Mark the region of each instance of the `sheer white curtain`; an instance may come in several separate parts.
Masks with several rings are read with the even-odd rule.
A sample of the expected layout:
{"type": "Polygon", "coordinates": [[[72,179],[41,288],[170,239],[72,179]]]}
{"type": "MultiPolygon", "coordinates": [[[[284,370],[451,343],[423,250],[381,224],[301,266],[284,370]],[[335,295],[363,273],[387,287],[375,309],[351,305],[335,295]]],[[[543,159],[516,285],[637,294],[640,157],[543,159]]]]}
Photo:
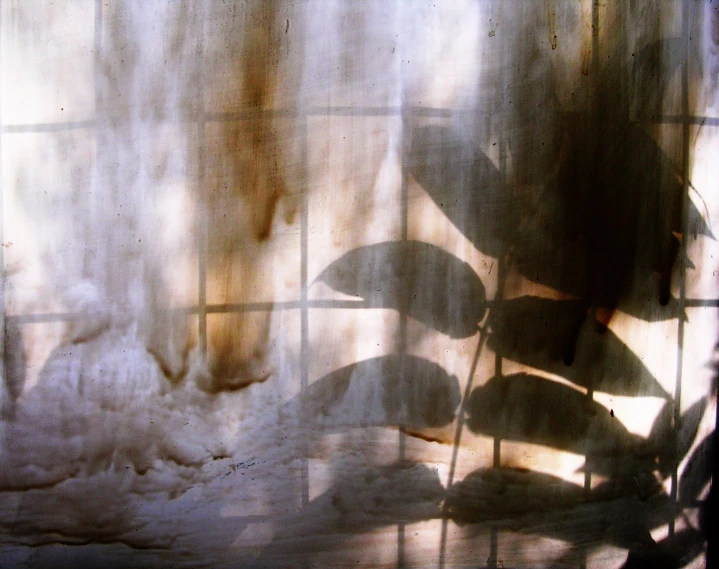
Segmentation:
{"type": "Polygon", "coordinates": [[[700,566],[705,557],[711,437],[716,416],[718,128],[718,10],[712,2],[552,0],[443,2],[311,0],[201,2],[68,0],[54,3],[0,0],[0,76],[3,356],[0,520],[3,554],[19,567],[95,564],[290,566],[542,566],[613,567],[656,564],[700,566]]]}

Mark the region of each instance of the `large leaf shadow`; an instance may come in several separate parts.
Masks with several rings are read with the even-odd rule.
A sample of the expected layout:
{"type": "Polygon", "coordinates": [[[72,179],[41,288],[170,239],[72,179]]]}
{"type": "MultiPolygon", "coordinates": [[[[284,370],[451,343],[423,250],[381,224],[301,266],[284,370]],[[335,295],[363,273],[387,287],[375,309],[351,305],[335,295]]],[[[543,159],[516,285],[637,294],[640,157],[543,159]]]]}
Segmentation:
{"type": "Polygon", "coordinates": [[[444,250],[430,244],[414,241],[400,242],[385,242],[354,249],[329,265],[316,279],[343,293],[364,298],[371,307],[401,310],[413,318],[454,338],[473,336],[486,311],[484,286],[475,271],[467,264],[444,250]]]}
{"type": "Polygon", "coordinates": [[[539,377],[522,373],[504,377],[496,377],[472,391],[467,406],[468,416],[467,425],[472,432],[505,440],[538,444],[583,455],[597,461],[597,465],[610,465],[630,452],[641,456],[645,451],[646,441],[642,438],[632,434],[600,404],[589,400],[580,392],[568,386],[539,377]]]}
{"type": "MultiPolygon", "coordinates": [[[[625,64],[618,67],[607,66],[601,72],[596,108],[568,124],[567,133],[568,149],[552,184],[548,184],[545,199],[563,203],[564,242],[573,242],[581,236],[586,244],[587,293],[595,305],[612,309],[619,308],[635,316],[651,320],[680,316],[670,294],[671,274],[680,249],[676,235],[682,231],[684,191],[681,170],[669,156],[681,156],[681,140],[665,137],[663,142],[666,152],[652,136],[630,118],[662,113],[663,99],[679,66],[682,40],[671,38],[652,43],[640,50],[625,64]],[[672,305],[663,310],[658,306],[672,305]]],[[[687,233],[712,235],[693,203],[689,201],[687,233]]]]}
{"type": "Polygon", "coordinates": [[[447,493],[446,503],[447,515],[458,523],[472,523],[506,519],[530,514],[545,513],[549,510],[566,508],[577,505],[583,500],[584,492],[582,488],[565,480],[550,475],[527,470],[510,468],[483,468],[474,471],[461,481],[454,484],[447,493]]]}
{"type": "Polygon", "coordinates": [[[585,307],[581,301],[561,301],[528,296],[505,301],[494,306],[489,316],[491,332],[487,345],[504,357],[566,378],[575,384],[618,395],[669,397],[665,391],[638,357],[612,332],[586,316],[585,307]],[[573,355],[572,365],[565,364],[569,352],[573,355]]]}
{"type": "Polygon", "coordinates": [[[479,251],[494,257],[499,257],[505,252],[513,239],[520,220],[519,202],[508,185],[503,182],[500,173],[489,157],[470,141],[464,140],[454,130],[440,126],[428,126],[414,129],[412,133],[412,142],[407,159],[410,172],[435,203],[452,222],[474,245],[479,251]]]}
{"type": "Polygon", "coordinates": [[[460,392],[458,379],[448,374],[441,366],[419,357],[391,355],[366,360],[340,368],[313,383],[302,393],[285,405],[281,412],[286,416],[295,417],[303,428],[318,432],[344,430],[356,427],[383,426],[404,426],[417,428],[438,427],[450,424],[454,419],[456,409],[460,402],[460,392]]]}
{"type": "MultiPolygon", "coordinates": [[[[678,235],[682,230],[684,190],[680,170],[654,139],[640,126],[622,118],[621,112],[601,120],[598,132],[589,117],[581,117],[567,127],[567,147],[557,172],[548,182],[531,218],[525,221],[517,238],[513,258],[518,271],[529,279],[584,298],[588,304],[613,310],[618,309],[649,322],[680,317],[677,300],[670,293],[672,271],[680,250],[678,235]]],[[[687,235],[713,235],[693,202],[689,200],[687,235]]],[[[675,147],[671,154],[679,154],[675,147]]]]}
{"type": "Polygon", "coordinates": [[[662,105],[670,85],[681,65],[683,49],[683,39],[678,37],[669,37],[652,42],[633,53],[630,60],[618,66],[606,66],[601,70],[598,88],[604,99],[603,107],[612,115],[621,120],[629,120],[631,115],[645,116],[660,115],[663,111],[662,105]]]}
{"type": "Polygon", "coordinates": [[[704,551],[704,537],[694,529],[689,528],[680,531],[656,543],[652,543],[641,547],[631,549],[625,562],[621,569],[644,569],[650,567],[654,569],[679,569],[686,566],[704,551]]]}
{"type": "Polygon", "coordinates": [[[2,379],[3,384],[0,388],[0,418],[13,418],[15,411],[15,402],[22,393],[26,381],[27,363],[25,353],[25,345],[21,328],[18,323],[16,318],[5,316],[3,353],[5,370],[2,379]]]}
{"type": "Polygon", "coordinates": [[[679,482],[679,498],[681,503],[688,505],[698,499],[701,493],[712,478],[712,471],[714,463],[715,443],[716,433],[712,432],[693,451],[681,475],[679,482]]]}
{"type": "Polygon", "coordinates": [[[675,464],[679,464],[689,451],[695,439],[707,405],[707,397],[702,397],[684,412],[675,425],[673,419],[674,406],[666,403],[656,418],[649,436],[649,440],[656,441],[658,448],[659,470],[664,477],[669,476],[675,464]],[[675,445],[665,444],[671,440],[675,440],[675,445]]]}
{"type": "Polygon", "coordinates": [[[447,515],[458,524],[490,524],[495,527],[558,539],[572,544],[598,546],[606,542],[625,548],[644,546],[654,543],[648,530],[667,521],[671,508],[668,496],[662,492],[657,492],[648,499],[612,488],[610,492],[601,487],[588,493],[581,487],[549,474],[514,468],[488,468],[475,470],[463,480],[453,485],[446,494],[447,515]]]}
{"type": "Polygon", "coordinates": [[[328,490],[312,500],[298,512],[277,520],[278,528],[272,540],[258,560],[259,566],[273,566],[284,561],[292,561],[297,555],[308,556],[321,552],[340,548],[351,535],[368,532],[375,528],[402,523],[411,523],[440,517],[440,503],[444,496],[444,489],[436,472],[425,465],[404,461],[385,466],[368,468],[350,472],[339,477],[328,490]]]}
{"type": "MultiPolygon", "coordinates": [[[[677,300],[671,296],[671,276],[680,248],[677,236],[682,230],[684,189],[681,171],[669,157],[681,155],[678,141],[666,140],[667,153],[643,128],[630,120],[631,113],[643,116],[660,112],[663,94],[678,66],[681,41],[673,38],[650,44],[623,66],[604,69],[599,85],[601,106],[565,119],[565,138],[557,170],[543,182],[539,197],[534,199],[503,183],[499,171],[471,137],[462,136],[459,129],[440,126],[414,128],[408,160],[411,173],[445,214],[480,251],[498,257],[510,252],[513,267],[526,278],[582,298],[586,305],[619,310],[649,321],[679,318],[677,300]]],[[[713,236],[695,205],[689,200],[687,234],[713,236]]],[[[510,150],[519,170],[532,161],[526,150],[514,149],[517,137],[510,137],[510,150]]],[[[551,64],[544,75],[551,80],[551,64]]]]}

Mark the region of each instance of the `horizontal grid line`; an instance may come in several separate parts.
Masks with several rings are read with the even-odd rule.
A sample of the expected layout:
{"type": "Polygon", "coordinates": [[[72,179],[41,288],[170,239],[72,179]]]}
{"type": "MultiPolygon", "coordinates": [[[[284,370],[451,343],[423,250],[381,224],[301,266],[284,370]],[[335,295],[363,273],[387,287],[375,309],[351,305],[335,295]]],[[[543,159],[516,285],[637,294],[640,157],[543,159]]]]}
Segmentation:
{"type": "MultiPolygon", "coordinates": [[[[300,310],[302,302],[298,301],[264,302],[258,302],[227,304],[208,304],[206,308],[206,314],[226,314],[256,312],[268,312],[288,310],[300,310]]],[[[71,312],[60,313],[6,314],[6,318],[11,319],[18,324],[65,322],[92,320],[98,317],[86,314],[71,312]]],[[[307,306],[311,309],[384,309],[389,310],[393,308],[378,306],[371,301],[363,300],[317,299],[308,301],[307,306]]],[[[684,305],[688,308],[719,308],[719,299],[687,299],[684,305]]],[[[178,314],[195,315],[199,314],[199,306],[170,309],[163,312],[178,314]]],[[[489,309],[502,302],[507,302],[513,299],[509,299],[505,301],[486,301],[485,305],[489,309]]]]}
{"type": "Polygon", "coordinates": [[[94,119],[82,121],[75,121],[51,123],[44,123],[5,125],[2,126],[2,134],[8,134],[35,133],[51,133],[93,128],[98,125],[94,119]]]}
{"type": "MultiPolygon", "coordinates": [[[[675,124],[680,125],[684,123],[685,118],[681,115],[656,115],[652,116],[641,117],[638,121],[640,123],[665,124],[675,124]]],[[[697,116],[689,116],[688,121],[690,125],[711,126],[715,127],[719,125],[719,117],[697,116]]]]}
{"type": "MultiPolygon", "coordinates": [[[[424,107],[411,107],[403,109],[399,107],[311,107],[304,109],[256,109],[205,113],[195,112],[180,112],[178,121],[171,119],[147,121],[154,124],[198,122],[217,123],[250,120],[261,118],[293,118],[331,116],[366,117],[411,115],[428,118],[447,118],[458,115],[470,115],[478,117],[491,117],[494,113],[477,113],[475,109],[455,109],[424,107]]],[[[53,133],[94,128],[99,126],[98,120],[88,120],[44,123],[6,124],[2,126],[2,134],[45,133],[53,133]]],[[[634,122],[640,124],[681,124],[684,119],[681,115],[654,115],[637,118],[634,122]]],[[[719,117],[697,116],[689,116],[689,124],[714,127],[719,126],[719,117]]],[[[577,112],[564,113],[569,116],[581,115],[577,112]]]]}

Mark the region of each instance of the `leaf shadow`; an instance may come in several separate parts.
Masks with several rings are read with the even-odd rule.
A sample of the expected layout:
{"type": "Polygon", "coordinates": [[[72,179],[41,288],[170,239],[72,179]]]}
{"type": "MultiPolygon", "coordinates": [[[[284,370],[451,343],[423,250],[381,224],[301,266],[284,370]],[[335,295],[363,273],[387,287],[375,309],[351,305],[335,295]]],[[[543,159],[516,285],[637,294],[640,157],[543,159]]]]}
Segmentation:
{"type": "Polygon", "coordinates": [[[484,285],[470,265],[442,249],[433,245],[416,241],[384,242],[354,249],[333,262],[320,273],[315,282],[322,282],[339,292],[364,298],[372,308],[385,308],[399,310],[428,326],[455,338],[474,336],[486,310],[484,285]]]}
{"type": "Polygon", "coordinates": [[[481,252],[494,257],[499,257],[506,251],[513,239],[520,220],[518,207],[520,203],[510,187],[502,181],[500,173],[490,158],[475,144],[460,137],[458,132],[446,127],[433,125],[413,129],[412,141],[407,158],[410,173],[445,215],[474,245],[481,252]]]}
{"type": "Polygon", "coordinates": [[[339,549],[353,535],[369,532],[376,528],[403,523],[411,523],[440,517],[440,503],[444,496],[444,490],[436,471],[424,465],[406,461],[401,461],[386,466],[372,467],[346,473],[333,483],[329,489],[312,500],[300,510],[277,520],[277,529],[273,538],[258,559],[259,565],[272,567],[281,562],[292,560],[299,555],[308,560],[317,553],[339,549]]]}
{"type": "Polygon", "coordinates": [[[469,534],[480,534],[486,524],[502,529],[557,539],[571,544],[596,547],[607,542],[626,549],[654,543],[647,528],[652,527],[651,517],[656,517],[655,510],[663,512],[663,519],[667,517],[668,497],[663,493],[657,493],[650,499],[641,500],[630,493],[613,491],[608,493],[602,488],[588,493],[581,487],[549,474],[514,468],[486,468],[473,471],[463,480],[453,485],[447,493],[447,516],[460,525],[470,524],[469,534]]]}
{"type": "Polygon", "coordinates": [[[488,320],[491,330],[488,346],[505,357],[526,365],[561,376],[578,385],[617,395],[670,397],[637,356],[613,332],[587,316],[584,305],[581,301],[567,300],[554,300],[531,296],[524,296],[504,301],[493,307],[488,320]],[[566,363],[569,356],[573,360],[570,366],[566,363]]]}
{"type": "Polygon", "coordinates": [[[314,382],[302,393],[286,404],[281,411],[283,415],[294,418],[303,428],[313,432],[334,432],[359,427],[382,426],[405,426],[415,428],[429,428],[446,426],[454,420],[456,410],[460,402],[460,391],[457,377],[449,374],[440,366],[425,359],[413,356],[390,355],[365,360],[339,369],[314,382]]]}
{"type": "Polygon", "coordinates": [[[472,432],[505,440],[537,444],[582,455],[588,455],[597,460],[601,458],[609,464],[620,459],[628,452],[639,452],[645,445],[645,439],[631,433],[599,403],[587,399],[586,395],[566,385],[524,373],[492,378],[483,385],[473,390],[467,404],[467,426],[472,432]]]}

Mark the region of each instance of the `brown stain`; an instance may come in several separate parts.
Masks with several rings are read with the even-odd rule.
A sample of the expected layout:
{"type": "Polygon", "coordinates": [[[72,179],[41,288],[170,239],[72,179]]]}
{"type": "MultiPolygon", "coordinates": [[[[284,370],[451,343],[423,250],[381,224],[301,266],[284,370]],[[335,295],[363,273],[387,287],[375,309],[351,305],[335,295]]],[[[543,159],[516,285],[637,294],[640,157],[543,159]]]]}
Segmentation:
{"type": "Polygon", "coordinates": [[[225,314],[208,316],[208,361],[212,379],[212,390],[217,391],[224,389],[234,390],[256,382],[262,382],[268,379],[273,371],[266,360],[270,326],[269,325],[270,315],[265,313],[255,313],[251,314],[225,314]]]}
{"type": "Polygon", "coordinates": [[[552,50],[556,49],[558,44],[557,33],[557,27],[556,23],[557,19],[557,11],[556,0],[546,0],[547,10],[548,26],[549,40],[552,50]]]}
{"type": "MultiPolygon", "coordinates": [[[[222,110],[237,110],[248,115],[237,120],[225,120],[208,124],[205,135],[207,229],[207,304],[238,304],[273,300],[272,236],[280,200],[291,193],[287,188],[285,170],[289,161],[279,140],[291,138],[282,130],[289,120],[275,117],[270,111],[276,107],[281,75],[280,68],[289,29],[287,18],[280,16],[278,0],[252,2],[245,6],[243,17],[227,33],[242,33],[234,42],[221,47],[220,67],[222,79],[211,99],[225,102],[222,110]]],[[[272,373],[266,361],[270,329],[271,312],[254,313],[210,314],[207,318],[207,358],[212,379],[211,390],[236,389],[254,382],[266,380],[272,373]]],[[[286,204],[282,211],[285,221],[293,221],[296,205],[286,204]]]]}
{"type": "MultiPolygon", "coordinates": [[[[251,127],[241,142],[248,146],[254,159],[245,169],[247,182],[240,186],[242,195],[247,200],[252,211],[251,227],[257,240],[264,241],[270,237],[273,218],[279,198],[287,193],[283,180],[279,173],[279,151],[272,118],[262,114],[257,120],[251,122],[251,127]]],[[[278,5],[277,0],[272,0],[258,4],[241,54],[242,68],[242,85],[241,89],[244,102],[249,108],[264,111],[272,109],[278,81],[278,67],[280,55],[280,39],[276,38],[278,23],[277,19],[278,5]]],[[[286,24],[285,33],[290,28],[286,24]]]]}
{"type": "Polygon", "coordinates": [[[606,327],[610,325],[615,313],[614,309],[605,308],[601,307],[597,307],[595,311],[595,319],[601,324],[606,327]]]}
{"type": "Polygon", "coordinates": [[[438,436],[433,436],[427,433],[411,429],[405,429],[404,433],[408,436],[422,440],[428,442],[451,445],[453,441],[451,438],[441,438],[438,436]]]}
{"type": "Polygon", "coordinates": [[[581,4],[582,38],[582,49],[581,47],[582,57],[581,74],[588,77],[592,62],[592,45],[595,32],[593,24],[592,0],[584,0],[581,4]]]}

